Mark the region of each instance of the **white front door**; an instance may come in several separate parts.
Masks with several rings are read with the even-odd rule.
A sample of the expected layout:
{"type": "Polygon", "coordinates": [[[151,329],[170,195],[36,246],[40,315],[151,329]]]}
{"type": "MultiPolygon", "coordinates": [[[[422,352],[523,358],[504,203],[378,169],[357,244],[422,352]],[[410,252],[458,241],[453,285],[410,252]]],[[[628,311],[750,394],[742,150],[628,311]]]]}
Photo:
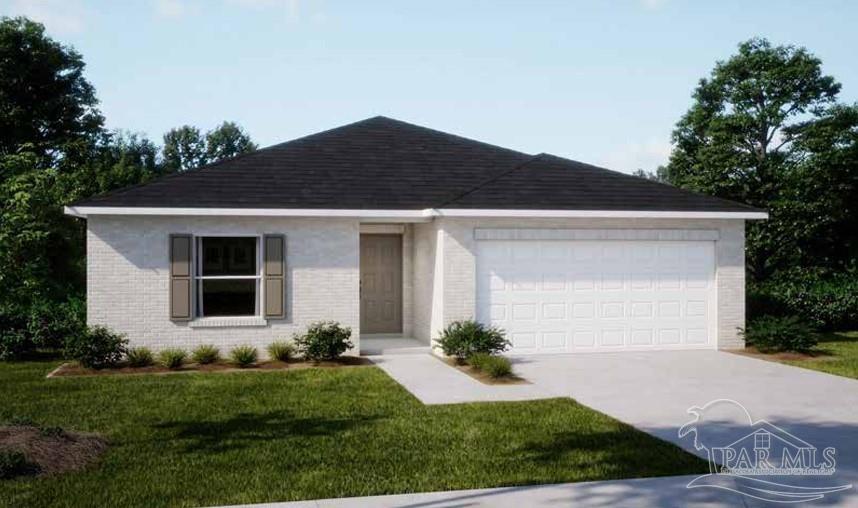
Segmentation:
{"type": "Polygon", "coordinates": [[[714,241],[493,241],[478,241],[477,266],[477,320],[504,328],[513,345],[511,354],[535,353],[674,349],[712,349],[716,347],[716,303],[714,241]]]}

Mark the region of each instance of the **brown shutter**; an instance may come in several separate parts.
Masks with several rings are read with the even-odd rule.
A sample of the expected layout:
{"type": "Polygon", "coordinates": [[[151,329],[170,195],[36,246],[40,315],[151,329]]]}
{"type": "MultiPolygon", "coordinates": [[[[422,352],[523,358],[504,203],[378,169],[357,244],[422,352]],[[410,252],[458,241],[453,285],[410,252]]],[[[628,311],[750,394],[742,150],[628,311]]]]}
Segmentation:
{"type": "Polygon", "coordinates": [[[170,239],[170,303],[170,319],[174,321],[187,321],[192,319],[192,240],[192,236],[184,234],[171,234],[170,239]]]}
{"type": "Polygon", "coordinates": [[[264,318],[285,318],[285,237],[281,235],[264,235],[264,275],[263,279],[264,293],[264,318]]]}

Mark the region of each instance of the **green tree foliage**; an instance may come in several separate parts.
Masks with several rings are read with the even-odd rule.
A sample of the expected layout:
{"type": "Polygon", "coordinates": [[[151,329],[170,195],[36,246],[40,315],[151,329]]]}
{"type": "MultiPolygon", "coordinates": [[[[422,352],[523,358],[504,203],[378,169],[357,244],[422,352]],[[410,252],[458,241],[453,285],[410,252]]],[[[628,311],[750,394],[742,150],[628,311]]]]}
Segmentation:
{"type": "MultiPolygon", "coordinates": [[[[0,341],[0,359],[21,355],[36,346],[59,346],[68,336],[85,334],[83,297],[85,284],[85,222],[63,215],[63,205],[118,188],[142,183],[171,171],[166,146],[164,161],[159,156],[159,147],[142,135],[120,131],[106,133],[93,86],[83,77],[84,61],[78,53],[46,36],[43,25],[21,18],[0,18],[0,204],[0,341]]],[[[193,167],[206,161],[255,148],[247,135],[235,124],[226,123],[203,138],[196,129],[186,127],[168,133],[172,143],[180,146],[179,152],[180,168],[193,167]]]]}
{"type": "Polygon", "coordinates": [[[37,164],[41,167],[50,166],[58,157],[76,152],[80,145],[101,132],[104,119],[98,110],[94,88],[83,76],[85,64],[80,54],[46,36],[42,25],[23,18],[0,18],[0,156],[16,154],[24,150],[38,155],[37,164]]]}
{"type": "Polygon", "coordinates": [[[662,183],[669,183],[667,176],[667,170],[665,166],[658,166],[658,168],[653,172],[646,171],[642,169],[638,169],[632,173],[635,176],[662,183]]]}
{"type": "Polygon", "coordinates": [[[165,167],[175,171],[184,171],[256,150],[257,146],[246,132],[234,122],[225,122],[203,135],[198,128],[186,125],[172,129],[164,135],[163,159],[165,167]]]}
{"type": "Polygon", "coordinates": [[[169,130],[163,137],[163,158],[165,166],[175,171],[183,171],[196,168],[207,163],[206,142],[198,128],[186,125],[169,130]]]}
{"type": "Polygon", "coordinates": [[[206,156],[209,163],[228,158],[256,150],[257,146],[240,126],[233,122],[225,122],[220,125],[206,134],[206,156]]]}
{"type": "Polygon", "coordinates": [[[820,60],[805,49],[792,46],[773,46],[765,39],[753,39],[739,45],[739,53],[716,65],[710,76],[701,80],[693,95],[694,103],[677,125],[673,135],[675,147],[666,170],[667,181],[675,185],[765,208],[771,213],[769,221],[755,221],[747,224],[748,271],[755,280],[763,280],[782,270],[798,265],[840,268],[854,261],[858,239],[855,208],[858,202],[858,108],[837,103],[840,86],[834,78],[823,74],[820,60]]]}

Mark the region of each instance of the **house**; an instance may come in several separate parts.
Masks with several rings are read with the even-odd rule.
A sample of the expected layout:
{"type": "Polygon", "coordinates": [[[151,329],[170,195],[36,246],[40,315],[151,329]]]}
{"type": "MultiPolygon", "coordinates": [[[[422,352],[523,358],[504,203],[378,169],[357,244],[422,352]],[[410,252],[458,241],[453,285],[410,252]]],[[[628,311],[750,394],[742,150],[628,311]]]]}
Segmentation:
{"type": "Polygon", "coordinates": [[[744,220],[766,218],[762,210],[547,154],[530,155],[383,117],[375,117],[137,186],[122,189],[68,206],[65,213],[87,219],[87,320],[127,334],[132,344],[159,348],[215,343],[224,348],[247,343],[261,348],[276,339],[286,339],[317,320],[335,320],[353,329],[357,354],[365,337],[408,337],[427,343],[450,321],[473,318],[505,328],[515,354],[648,350],[738,348],[744,345],[736,329],[745,325],[744,220]]]}

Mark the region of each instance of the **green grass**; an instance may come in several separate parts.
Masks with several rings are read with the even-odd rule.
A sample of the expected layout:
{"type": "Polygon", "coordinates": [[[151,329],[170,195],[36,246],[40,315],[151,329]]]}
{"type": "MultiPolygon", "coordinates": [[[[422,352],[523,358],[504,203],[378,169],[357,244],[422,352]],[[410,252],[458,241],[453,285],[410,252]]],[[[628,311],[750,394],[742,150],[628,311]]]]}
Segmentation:
{"type": "Polygon", "coordinates": [[[0,506],[183,506],[222,505],[289,500],[682,474],[706,472],[706,463],[672,446],[567,399],[509,403],[424,406],[378,368],[310,369],[288,372],[201,373],[153,376],[115,376],[44,379],[45,374],[58,365],[54,360],[0,364],[0,420],[26,417],[42,425],[103,433],[112,445],[100,463],[84,471],[54,478],[37,478],[0,481],[0,506]]]}
{"type": "Polygon", "coordinates": [[[785,360],[783,363],[851,378],[858,379],[858,331],[849,331],[847,332],[837,332],[822,334],[818,345],[813,352],[816,356],[812,358],[799,360],[785,360]]]}

